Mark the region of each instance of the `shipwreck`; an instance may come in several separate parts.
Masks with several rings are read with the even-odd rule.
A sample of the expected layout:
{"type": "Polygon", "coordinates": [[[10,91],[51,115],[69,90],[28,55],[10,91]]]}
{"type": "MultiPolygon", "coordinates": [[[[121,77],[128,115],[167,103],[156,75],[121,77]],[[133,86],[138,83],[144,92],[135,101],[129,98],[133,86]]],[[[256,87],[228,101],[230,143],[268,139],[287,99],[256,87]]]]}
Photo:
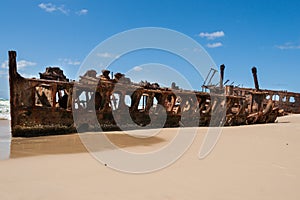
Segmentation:
{"type": "Polygon", "coordinates": [[[170,88],[161,87],[156,83],[143,82],[139,83],[134,83],[122,73],[116,73],[112,78],[109,70],[103,70],[99,77],[95,70],[90,70],[80,77],[80,81],[70,81],[59,67],[48,67],[44,73],[40,73],[40,79],[22,77],[17,71],[16,51],[9,51],[9,72],[11,116],[11,131],[13,137],[25,137],[72,133],[80,131],[133,129],[137,127],[146,127],[151,124],[148,128],[190,126],[230,126],[263,123],[274,123],[277,117],[289,113],[300,113],[300,93],[259,89],[256,67],[252,67],[255,88],[242,88],[231,85],[225,85],[223,80],[225,65],[220,66],[220,85],[202,85],[210,92],[202,91],[193,91],[180,89],[174,82],[170,88]],[[211,121],[213,114],[221,116],[212,123],[211,121]],[[91,119],[90,112],[95,115],[95,119],[91,119]],[[166,117],[160,121],[160,117],[166,117]],[[151,123],[156,121],[159,123],[151,123]]]}

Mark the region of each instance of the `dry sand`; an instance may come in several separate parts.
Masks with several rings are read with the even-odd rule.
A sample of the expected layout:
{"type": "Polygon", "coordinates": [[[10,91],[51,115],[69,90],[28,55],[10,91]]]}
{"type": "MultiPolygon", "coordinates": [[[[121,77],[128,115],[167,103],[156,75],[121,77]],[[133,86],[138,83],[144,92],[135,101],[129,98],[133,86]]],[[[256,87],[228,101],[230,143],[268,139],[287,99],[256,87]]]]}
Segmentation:
{"type": "MultiPolygon", "coordinates": [[[[208,157],[200,161],[197,156],[206,132],[207,128],[201,128],[194,142],[188,151],[173,165],[153,173],[135,175],[115,171],[101,164],[88,153],[76,134],[70,135],[33,138],[14,138],[11,143],[10,159],[0,161],[0,200],[27,199],[90,199],[103,199],[107,200],[116,199],[140,200],[145,199],[176,199],[181,200],[186,199],[190,200],[197,199],[252,199],[268,199],[272,200],[293,199],[300,200],[300,115],[281,117],[278,123],[271,124],[223,128],[222,134],[216,146],[208,157]]],[[[174,136],[176,129],[164,129],[163,133],[146,140],[125,136],[120,133],[110,133],[109,137],[119,146],[129,151],[137,151],[146,152],[166,145],[174,136]]],[[[0,126],[5,126],[8,122],[0,122],[0,126]]]]}

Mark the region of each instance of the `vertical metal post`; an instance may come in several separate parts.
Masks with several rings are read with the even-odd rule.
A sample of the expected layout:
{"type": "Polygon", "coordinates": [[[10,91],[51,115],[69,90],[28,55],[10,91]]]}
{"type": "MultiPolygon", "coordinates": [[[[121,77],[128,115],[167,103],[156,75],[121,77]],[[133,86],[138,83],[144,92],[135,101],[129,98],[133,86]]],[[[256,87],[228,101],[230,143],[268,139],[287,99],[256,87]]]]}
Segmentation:
{"type": "Polygon", "coordinates": [[[220,87],[222,90],[223,86],[224,74],[225,65],[223,63],[220,67],[220,87]]]}
{"type": "Polygon", "coordinates": [[[259,87],[257,75],[257,68],[255,67],[253,67],[252,70],[253,77],[255,85],[255,89],[258,90],[259,90],[259,87]]]}
{"type": "Polygon", "coordinates": [[[9,75],[10,93],[10,106],[11,122],[11,126],[12,136],[14,133],[14,129],[13,129],[15,122],[15,108],[16,104],[15,89],[15,84],[17,77],[17,68],[16,55],[17,57],[16,51],[10,51],[8,52],[9,60],[9,75]]]}

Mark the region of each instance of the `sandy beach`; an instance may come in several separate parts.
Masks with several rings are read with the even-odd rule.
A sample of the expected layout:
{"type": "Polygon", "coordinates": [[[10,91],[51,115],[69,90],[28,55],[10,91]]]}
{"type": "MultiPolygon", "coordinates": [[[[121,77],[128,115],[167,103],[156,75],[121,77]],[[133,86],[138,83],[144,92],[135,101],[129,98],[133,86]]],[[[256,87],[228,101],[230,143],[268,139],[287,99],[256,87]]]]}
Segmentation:
{"type": "MultiPolygon", "coordinates": [[[[198,159],[199,150],[204,138],[207,128],[200,128],[194,142],[184,155],[172,165],[156,172],[136,175],[115,171],[102,164],[90,155],[86,150],[77,134],[32,138],[13,138],[10,144],[10,159],[0,160],[0,199],[100,199],[126,199],[130,200],[153,199],[176,199],[180,200],[187,199],[237,199],[268,199],[272,200],[293,199],[300,199],[300,115],[292,115],[279,118],[278,123],[235,127],[225,127],[217,144],[209,156],[202,160],[198,159]]],[[[108,137],[118,146],[128,151],[147,152],[160,148],[169,143],[177,129],[164,129],[162,133],[148,139],[133,138],[117,132],[109,133],[108,137]]],[[[1,130],[8,126],[8,121],[0,120],[1,130]]]]}

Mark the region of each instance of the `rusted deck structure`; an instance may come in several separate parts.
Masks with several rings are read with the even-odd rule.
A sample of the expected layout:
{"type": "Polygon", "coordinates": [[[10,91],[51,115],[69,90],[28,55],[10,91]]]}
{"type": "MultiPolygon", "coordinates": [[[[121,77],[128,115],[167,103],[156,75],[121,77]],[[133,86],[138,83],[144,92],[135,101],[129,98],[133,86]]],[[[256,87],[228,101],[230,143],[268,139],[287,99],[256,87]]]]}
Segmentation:
{"type": "MultiPolygon", "coordinates": [[[[264,101],[273,100],[274,104],[274,106],[278,107],[280,110],[280,114],[283,115],[290,113],[299,114],[300,112],[300,95],[299,93],[284,91],[262,89],[259,91],[266,93],[266,97],[264,101]]],[[[250,93],[254,89],[248,88],[232,87],[231,90],[232,90],[232,94],[235,95],[244,96],[250,93]]]]}
{"type": "Polygon", "coordinates": [[[210,92],[189,91],[180,89],[174,84],[169,88],[162,88],[156,83],[132,83],[130,79],[119,73],[115,74],[114,78],[109,77],[109,70],[104,70],[99,77],[94,69],[85,73],[78,82],[70,82],[59,68],[47,68],[45,73],[40,74],[40,79],[31,79],[20,76],[17,71],[16,51],[9,51],[9,71],[11,115],[11,128],[13,137],[22,136],[27,137],[54,134],[62,134],[74,132],[78,130],[104,130],[133,129],[137,127],[152,125],[148,128],[188,126],[208,126],[211,122],[212,115],[221,115],[212,125],[216,126],[225,125],[236,125],[274,122],[282,108],[285,112],[300,113],[300,94],[259,89],[256,73],[256,68],[252,68],[256,89],[240,88],[223,85],[224,70],[225,66],[221,65],[220,85],[210,88],[210,92]],[[91,112],[97,117],[95,121],[90,116],[91,112]],[[279,96],[278,100],[273,98],[275,94],[279,96]],[[224,118],[221,116],[224,111],[224,118]]]}

